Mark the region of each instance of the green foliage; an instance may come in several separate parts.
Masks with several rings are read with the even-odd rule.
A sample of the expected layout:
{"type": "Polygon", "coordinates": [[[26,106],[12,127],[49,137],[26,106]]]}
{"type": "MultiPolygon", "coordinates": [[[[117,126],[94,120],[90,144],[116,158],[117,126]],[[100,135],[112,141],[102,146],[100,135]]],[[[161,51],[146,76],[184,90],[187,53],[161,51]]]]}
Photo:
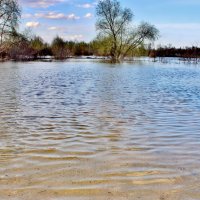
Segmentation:
{"type": "Polygon", "coordinates": [[[110,37],[104,37],[98,36],[94,41],[93,40],[91,44],[92,48],[92,49],[95,55],[102,56],[108,56],[110,55],[110,51],[111,41],[110,37]]]}
{"type": "Polygon", "coordinates": [[[103,41],[109,38],[109,42],[106,43],[110,53],[109,54],[112,58],[112,62],[117,62],[124,59],[127,56],[147,40],[155,40],[158,36],[158,30],[153,26],[147,23],[142,23],[136,28],[132,28],[131,22],[133,18],[133,14],[131,10],[126,8],[122,8],[119,1],[115,0],[100,0],[97,6],[96,10],[97,18],[96,26],[99,36],[105,38],[103,41]]]}
{"type": "Polygon", "coordinates": [[[69,54],[66,44],[64,40],[58,36],[55,38],[54,38],[51,46],[52,52],[55,58],[58,59],[65,59],[68,55],[69,54]]]}
{"type": "Polygon", "coordinates": [[[30,46],[35,50],[38,52],[39,52],[44,49],[45,46],[42,38],[38,36],[35,36],[31,41],[30,46]]]}
{"type": "Polygon", "coordinates": [[[91,55],[91,47],[89,43],[83,42],[78,42],[76,43],[75,44],[75,48],[74,55],[76,56],[87,55],[85,56],[91,55]]]}

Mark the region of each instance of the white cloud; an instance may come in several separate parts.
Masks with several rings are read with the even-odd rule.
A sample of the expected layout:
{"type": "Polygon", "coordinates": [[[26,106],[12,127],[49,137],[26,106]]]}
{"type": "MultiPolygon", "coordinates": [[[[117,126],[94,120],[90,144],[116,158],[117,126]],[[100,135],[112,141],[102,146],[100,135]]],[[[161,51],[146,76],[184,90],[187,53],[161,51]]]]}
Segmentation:
{"type": "Polygon", "coordinates": [[[62,14],[64,13],[49,12],[47,13],[37,13],[36,12],[35,17],[41,18],[52,19],[63,19],[76,20],[80,19],[80,17],[75,15],[74,13],[68,15],[62,14]]]}
{"type": "Polygon", "coordinates": [[[81,4],[77,5],[77,7],[86,8],[90,8],[94,7],[94,4],[87,3],[85,4],[81,4]]]}
{"type": "Polygon", "coordinates": [[[83,17],[87,18],[91,18],[93,16],[92,13],[88,13],[83,17]]]}
{"type": "Polygon", "coordinates": [[[39,8],[37,7],[46,8],[52,6],[58,3],[64,2],[64,0],[21,0],[22,5],[23,4],[26,4],[30,6],[30,7],[39,8]]]}
{"type": "Polygon", "coordinates": [[[66,18],[69,19],[74,19],[75,20],[80,19],[80,17],[75,15],[75,14],[72,13],[72,14],[67,15],[66,18]]]}
{"type": "Polygon", "coordinates": [[[48,27],[48,30],[54,31],[63,30],[65,28],[61,27],[51,26],[52,27],[48,27]]]}
{"type": "Polygon", "coordinates": [[[59,13],[49,12],[48,13],[44,14],[46,13],[37,13],[36,12],[35,17],[41,18],[54,19],[60,19],[65,18],[65,15],[63,13],[59,13]]]}
{"type": "Polygon", "coordinates": [[[39,26],[41,24],[38,22],[27,22],[26,25],[27,27],[31,27],[34,28],[39,26]]]}

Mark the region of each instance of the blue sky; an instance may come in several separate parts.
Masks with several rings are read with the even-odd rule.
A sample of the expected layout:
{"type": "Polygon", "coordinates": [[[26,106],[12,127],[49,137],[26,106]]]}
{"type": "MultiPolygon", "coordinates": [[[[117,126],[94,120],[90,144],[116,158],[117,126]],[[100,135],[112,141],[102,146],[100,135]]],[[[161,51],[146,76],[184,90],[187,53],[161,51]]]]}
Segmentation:
{"type": "MultiPolygon", "coordinates": [[[[98,1],[96,0],[19,0],[23,11],[20,29],[31,28],[34,33],[41,36],[46,42],[51,42],[52,38],[58,35],[67,40],[78,40],[91,41],[95,36],[95,7],[98,1]]],[[[165,45],[171,44],[174,46],[180,47],[195,45],[200,46],[200,0],[121,0],[121,6],[131,8],[134,14],[134,18],[133,23],[137,25],[142,21],[146,21],[156,26],[160,31],[160,39],[155,44],[156,46],[160,44],[165,45]]]]}

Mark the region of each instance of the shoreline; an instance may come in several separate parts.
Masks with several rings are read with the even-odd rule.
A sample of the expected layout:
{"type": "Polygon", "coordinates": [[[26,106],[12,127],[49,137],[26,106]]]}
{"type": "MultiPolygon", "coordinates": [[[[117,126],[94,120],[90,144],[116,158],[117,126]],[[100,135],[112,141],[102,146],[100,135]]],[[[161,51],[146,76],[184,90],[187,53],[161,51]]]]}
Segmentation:
{"type": "MultiPolygon", "coordinates": [[[[47,56],[49,57],[32,58],[22,59],[14,59],[4,58],[0,58],[0,63],[9,62],[51,62],[68,61],[72,59],[75,60],[97,60],[106,62],[111,63],[109,57],[97,56],[73,56],[61,59],[56,59],[52,56],[47,56]]],[[[145,62],[159,62],[163,64],[173,63],[176,64],[186,63],[187,64],[193,64],[195,65],[200,64],[200,58],[192,58],[174,57],[160,57],[154,58],[145,56],[141,56],[139,57],[132,57],[124,59],[121,63],[132,62],[138,62],[136,61],[145,62]]]]}

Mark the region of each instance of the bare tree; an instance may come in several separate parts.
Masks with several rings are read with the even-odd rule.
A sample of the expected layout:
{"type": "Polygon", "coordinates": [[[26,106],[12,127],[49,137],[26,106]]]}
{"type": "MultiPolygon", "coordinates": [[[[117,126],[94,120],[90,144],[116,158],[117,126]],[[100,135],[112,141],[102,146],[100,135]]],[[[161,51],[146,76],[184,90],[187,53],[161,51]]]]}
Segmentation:
{"type": "Polygon", "coordinates": [[[19,19],[21,15],[21,11],[18,4],[17,0],[0,0],[0,44],[1,46],[6,37],[10,35],[16,28],[18,24],[19,19]]]}
{"type": "Polygon", "coordinates": [[[28,34],[30,33],[25,31],[23,33],[19,33],[16,31],[14,31],[9,35],[8,40],[7,40],[2,44],[7,44],[7,47],[6,52],[9,58],[9,59],[16,60],[29,60],[33,59],[35,51],[33,48],[32,48],[30,39],[28,34]]]}
{"type": "Polygon", "coordinates": [[[149,24],[144,22],[140,24],[137,28],[133,28],[131,24],[133,18],[133,14],[131,10],[126,8],[124,10],[121,6],[119,1],[115,0],[100,0],[98,4],[96,9],[97,19],[96,26],[97,30],[102,37],[109,38],[111,44],[110,47],[110,54],[113,62],[118,62],[126,57],[128,53],[132,51],[140,45],[146,40],[155,40],[158,35],[158,30],[153,26],[149,24]]]}

